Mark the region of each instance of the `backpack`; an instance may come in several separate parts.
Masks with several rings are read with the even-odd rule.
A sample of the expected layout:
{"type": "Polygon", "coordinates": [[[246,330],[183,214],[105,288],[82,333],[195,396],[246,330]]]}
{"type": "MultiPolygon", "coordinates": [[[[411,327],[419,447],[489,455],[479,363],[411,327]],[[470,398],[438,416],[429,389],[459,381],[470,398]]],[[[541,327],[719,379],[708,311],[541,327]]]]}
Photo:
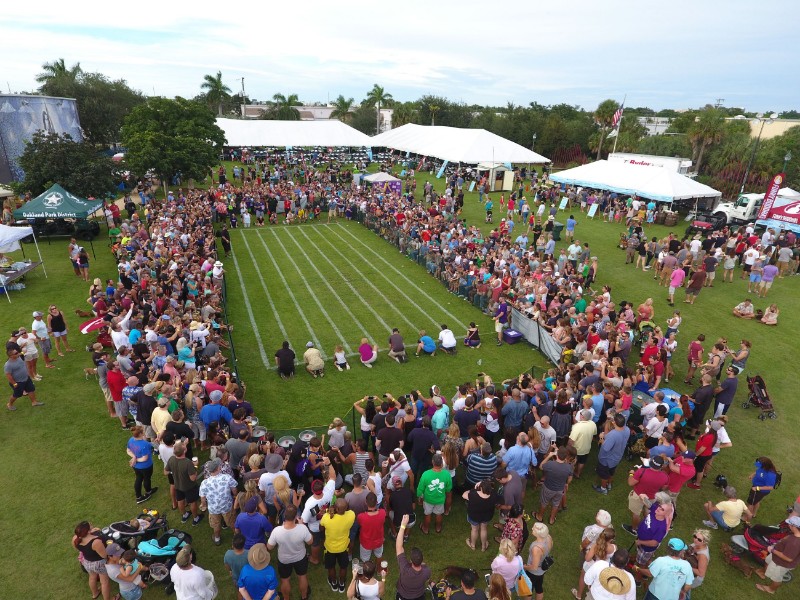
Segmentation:
{"type": "Polygon", "coordinates": [[[782,481],[782,472],[776,471],[776,479],[773,487],[773,491],[779,488],[782,481]]]}

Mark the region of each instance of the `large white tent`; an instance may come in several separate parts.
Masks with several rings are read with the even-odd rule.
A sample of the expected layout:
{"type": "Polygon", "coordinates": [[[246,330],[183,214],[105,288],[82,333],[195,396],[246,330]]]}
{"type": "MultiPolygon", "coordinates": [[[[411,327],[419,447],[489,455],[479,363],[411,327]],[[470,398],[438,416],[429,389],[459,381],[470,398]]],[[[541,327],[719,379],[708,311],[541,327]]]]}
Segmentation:
{"type": "Polygon", "coordinates": [[[465,129],[441,126],[424,126],[413,124],[407,124],[372,137],[372,147],[384,147],[413,153],[423,156],[434,157],[454,163],[476,164],[485,162],[500,163],[533,164],[549,163],[550,160],[518,144],[483,129],[465,129]]]}
{"type": "Polygon", "coordinates": [[[334,147],[368,147],[372,145],[371,138],[357,130],[337,120],[316,121],[243,120],[219,118],[215,122],[224,131],[228,146],[237,147],[260,147],[264,146],[287,147],[313,147],[317,146],[334,147]]]}
{"type": "Polygon", "coordinates": [[[551,180],[560,183],[612,191],[619,193],[634,195],[662,202],[671,202],[684,199],[705,198],[721,198],[721,192],[685,176],[665,168],[658,167],[638,166],[601,160],[549,175],[551,180]]]}
{"type": "Polygon", "coordinates": [[[9,253],[21,249],[20,241],[29,236],[33,238],[39,259],[38,263],[20,271],[14,269],[10,270],[4,270],[0,275],[0,286],[7,297],[8,301],[11,302],[8,286],[12,282],[17,279],[22,272],[26,272],[35,267],[36,265],[41,264],[46,278],[47,276],[39,247],[32,227],[28,226],[20,226],[14,227],[0,224],[0,253],[9,253]]]}
{"type": "Polygon", "coordinates": [[[364,177],[363,180],[371,183],[392,182],[402,181],[394,176],[382,172],[378,172],[364,177]]]}

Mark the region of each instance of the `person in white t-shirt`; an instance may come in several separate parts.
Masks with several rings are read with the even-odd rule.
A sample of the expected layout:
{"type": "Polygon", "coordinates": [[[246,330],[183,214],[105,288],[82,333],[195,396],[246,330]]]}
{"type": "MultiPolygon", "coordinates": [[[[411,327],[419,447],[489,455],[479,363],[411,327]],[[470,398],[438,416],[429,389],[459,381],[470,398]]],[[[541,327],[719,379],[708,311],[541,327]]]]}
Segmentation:
{"type": "Polygon", "coordinates": [[[452,331],[448,328],[446,324],[441,324],[441,330],[438,337],[442,350],[450,354],[456,353],[457,341],[452,331]]]}
{"type": "Polygon", "coordinates": [[[620,547],[612,556],[611,561],[599,560],[594,563],[585,574],[584,581],[589,588],[591,596],[594,600],[636,600],[636,589],[635,580],[632,574],[625,570],[629,556],[628,551],[620,547]]]}

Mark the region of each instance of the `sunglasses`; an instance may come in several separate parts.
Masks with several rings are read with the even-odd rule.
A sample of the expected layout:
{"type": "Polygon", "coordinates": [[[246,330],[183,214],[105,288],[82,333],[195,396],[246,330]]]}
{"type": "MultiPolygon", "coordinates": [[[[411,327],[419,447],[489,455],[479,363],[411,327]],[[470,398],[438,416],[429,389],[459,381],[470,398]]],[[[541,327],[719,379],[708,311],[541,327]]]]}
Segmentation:
{"type": "Polygon", "coordinates": [[[698,541],[704,542],[706,540],[701,536],[697,535],[693,535],[693,538],[698,541]]]}

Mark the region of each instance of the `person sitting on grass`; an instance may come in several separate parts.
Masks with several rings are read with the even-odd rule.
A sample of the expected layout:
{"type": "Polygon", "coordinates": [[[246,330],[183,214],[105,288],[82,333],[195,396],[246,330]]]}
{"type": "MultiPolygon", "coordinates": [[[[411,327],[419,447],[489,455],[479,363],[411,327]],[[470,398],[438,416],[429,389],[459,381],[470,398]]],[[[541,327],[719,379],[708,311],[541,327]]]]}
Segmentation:
{"type": "Polygon", "coordinates": [[[442,350],[448,354],[455,354],[457,351],[457,341],[452,331],[448,328],[446,324],[441,324],[441,330],[438,337],[442,350]]]}
{"type": "Polygon", "coordinates": [[[475,322],[470,322],[469,326],[467,330],[467,334],[464,340],[464,345],[475,349],[479,348],[481,344],[479,329],[475,322]]]}
{"type": "Polygon", "coordinates": [[[417,348],[415,356],[419,357],[421,352],[424,352],[426,355],[435,356],[436,348],[436,344],[433,339],[429,336],[425,330],[420,330],[417,348]]]}
{"type": "Polygon", "coordinates": [[[750,298],[746,298],[743,302],[739,303],[733,310],[733,315],[740,318],[747,319],[753,319],[755,316],[755,310],[751,301],[750,298]]]}
{"type": "Polygon", "coordinates": [[[368,368],[372,368],[372,364],[377,360],[378,354],[378,348],[376,344],[370,344],[368,338],[362,338],[358,349],[362,365],[368,368]]]}
{"type": "Polygon", "coordinates": [[[745,523],[749,523],[752,515],[744,501],[737,498],[737,490],[732,486],[728,486],[722,491],[726,499],[716,504],[709,500],[704,504],[704,508],[709,517],[709,520],[703,520],[703,524],[712,529],[716,529],[721,526],[724,531],[729,531],[738,526],[744,518],[745,523]]]}
{"type": "Polygon", "coordinates": [[[341,344],[335,346],[334,351],[334,360],[336,368],[340,371],[346,370],[350,370],[350,366],[343,348],[341,344]]]}
{"type": "Polygon", "coordinates": [[[765,312],[760,320],[763,324],[767,325],[776,326],[778,321],[779,311],[776,304],[771,304],[765,312]]]}
{"type": "Polygon", "coordinates": [[[307,350],[304,352],[303,358],[307,372],[315,378],[320,377],[324,377],[324,361],[318,348],[314,348],[314,342],[310,341],[306,345],[307,350]]]}

